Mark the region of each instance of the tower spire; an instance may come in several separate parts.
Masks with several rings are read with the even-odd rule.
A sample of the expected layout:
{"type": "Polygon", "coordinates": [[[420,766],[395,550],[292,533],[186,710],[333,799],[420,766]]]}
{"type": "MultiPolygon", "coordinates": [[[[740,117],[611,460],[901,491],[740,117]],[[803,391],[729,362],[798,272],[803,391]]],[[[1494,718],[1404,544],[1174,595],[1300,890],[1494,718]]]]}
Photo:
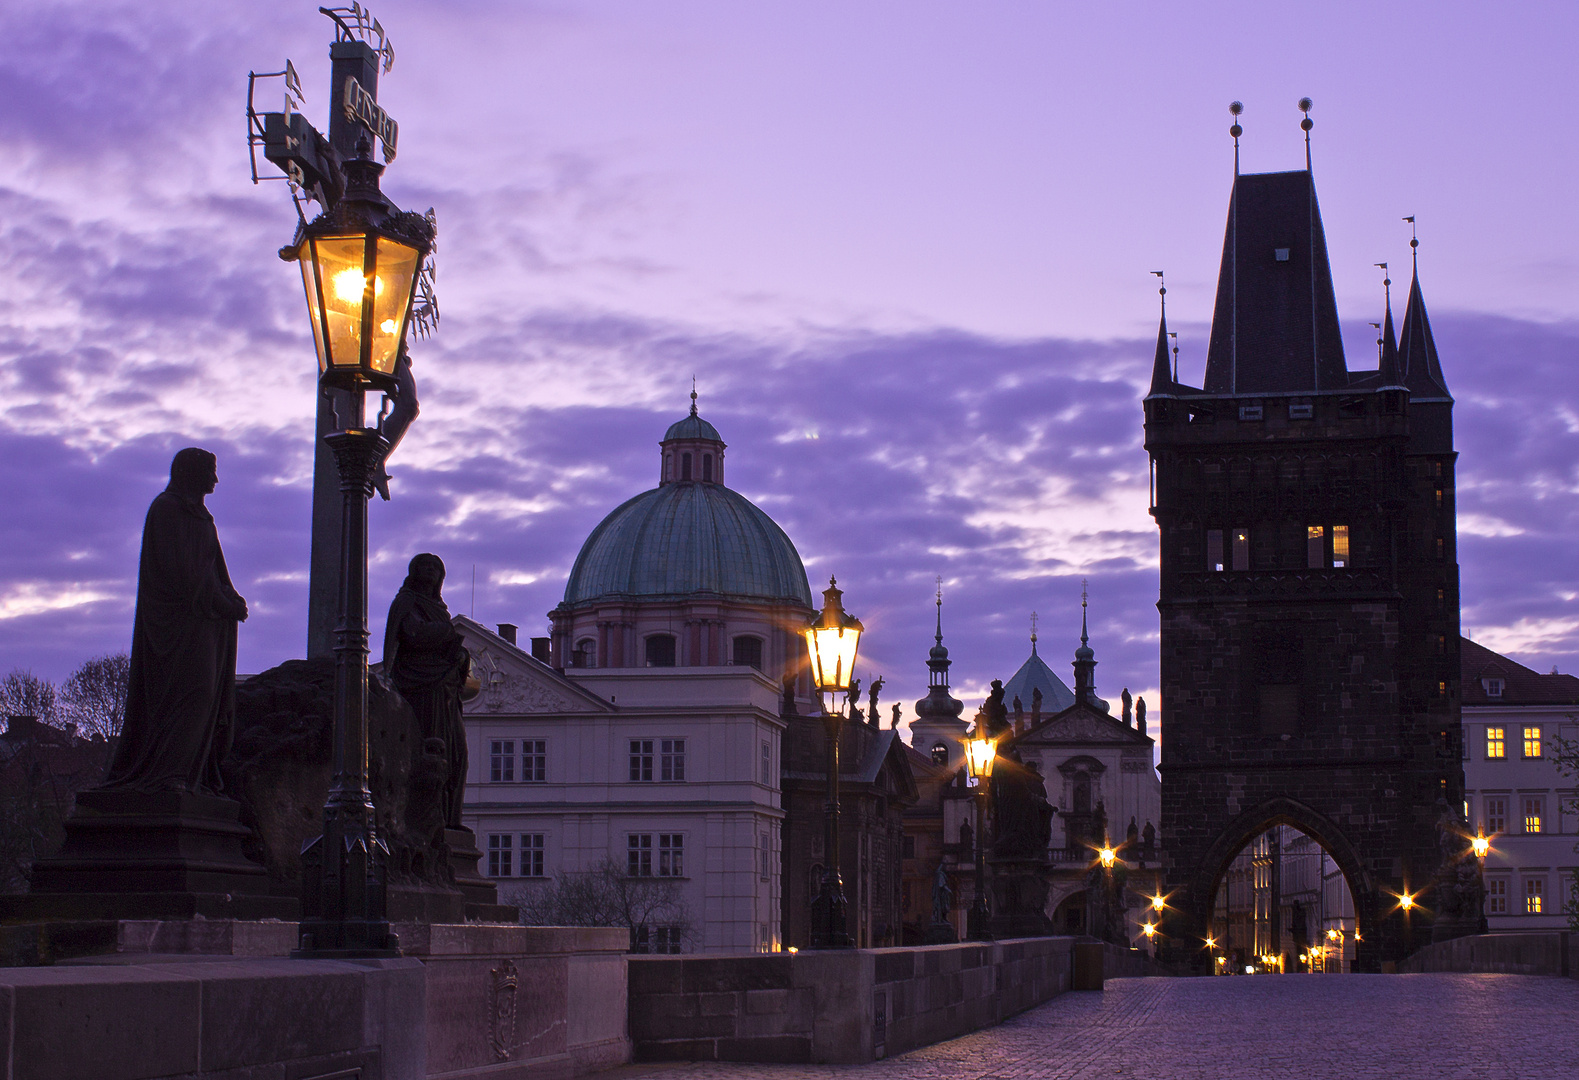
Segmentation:
{"type": "Polygon", "coordinates": [[[1038,615],[1034,610],[1030,616],[1031,630],[1030,639],[1032,650],[1032,656],[1037,655],[1037,644],[1038,638],[1037,629],[1038,615]]]}
{"type": "Polygon", "coordinates": [[[1094,687],[1094,668],[1096,664],[1093,651],[1089,645],[1087,618],[1088,598],[1088,580],[1082,578],[1082,610],[1081,645],[1076,651],[1073,665],[1075,677],[1074,695],[1076,702],[1087,704],[1097,709],[1106,708],[1097,698],[1094,687]]]}
{"type": "MultiPolygon", "coordinates": [[[[1416,400],[1423,398],[1450,398],[1438,357],[1418,278],[1418,237],[1413,235],[1411,241],[1413,269],[1411,285],[1399,340],[1399,363],[1403,382],[1410,390],[1416,400]]],[[[1404,219],[1414,227],[1413,216],[1404,219]]]]}
{"type": "Polygon", "coordinates": [[[698,410],[697,401],[698,397],[697,390],[697,379],[693,373],[693,386],[690,396],[691,400],[690,415],[694,416],[698,415],[698,410]]]}
{"type": "Polygon", "coordinates": [[[1385,316],[1383,324],[1379,329],[1380,335],[1379,374],[1382,387],[1403,386],[1402,382],[1390,303],[1390,289],[1391,281],[1387,262],[1373,264],[1384,271],[1385,316]]]}
{"type": "Polygon", "coordinates": [[[1151,384],[1148,397],[1172,394],[1176,380],[1176,370],[1170,378],[1168,345],[1169,337],[1166,320],[1166,290],[1163,270],[1151,271],[1159,280],[1160,318],[1151,384]]]}
{"type": "Polygon", "coordinates": [[[942,597],[942,579],[940,575],[936,578],[937,588],[936,599],[937,617],[935,641],[937,645],[941,647],[942,643],[941,615],[942,597]]]}

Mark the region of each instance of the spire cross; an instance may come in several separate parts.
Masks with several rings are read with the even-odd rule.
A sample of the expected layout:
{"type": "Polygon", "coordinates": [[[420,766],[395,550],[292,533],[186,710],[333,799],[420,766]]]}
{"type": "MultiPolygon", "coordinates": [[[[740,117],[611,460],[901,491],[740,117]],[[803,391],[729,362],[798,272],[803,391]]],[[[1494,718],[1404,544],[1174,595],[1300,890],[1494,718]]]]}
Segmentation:
{"type": "Polygon", "coordinates": [[[691,399],[691,406],[690,410],[692,416],[697,415],[697,400],[698,396],[697,391],[697,383],[696,376],[693,374],[693,387],[690,395],[691,399]]]}
{"type": "Polygon", "coordinates": [[[940,575],[936,579],[937,587],[936,600],[937,612],[936,641],[939,646],[942,641],[941,620],[942,590],[942,579],[940,575]]]}

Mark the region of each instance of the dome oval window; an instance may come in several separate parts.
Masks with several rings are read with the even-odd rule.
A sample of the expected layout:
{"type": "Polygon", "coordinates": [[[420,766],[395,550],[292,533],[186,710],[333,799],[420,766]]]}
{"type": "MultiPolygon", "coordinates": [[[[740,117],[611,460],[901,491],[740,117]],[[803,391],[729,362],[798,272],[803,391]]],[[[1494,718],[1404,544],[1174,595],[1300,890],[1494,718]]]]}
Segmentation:
{"type": "Polygon", "coordinates": [[[647,667],[676,667],[676,640],[673,635],[657,634],[645,639],[645,658],[647,667]]]}

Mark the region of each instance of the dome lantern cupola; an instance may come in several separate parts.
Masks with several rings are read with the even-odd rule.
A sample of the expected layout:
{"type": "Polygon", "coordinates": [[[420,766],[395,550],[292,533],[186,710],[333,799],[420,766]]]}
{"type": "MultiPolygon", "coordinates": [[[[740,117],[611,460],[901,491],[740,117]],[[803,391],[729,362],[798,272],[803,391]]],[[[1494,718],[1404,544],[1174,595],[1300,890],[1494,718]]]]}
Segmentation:
{"type": "Polygon", "coordinates": [[[660,443],[661,451],[660,486],[678,482],[723,483],[723,462],[725,445],[716,428],[698,415],[696,389],[692,388],[690,414],[669,427],[660,443]]]}

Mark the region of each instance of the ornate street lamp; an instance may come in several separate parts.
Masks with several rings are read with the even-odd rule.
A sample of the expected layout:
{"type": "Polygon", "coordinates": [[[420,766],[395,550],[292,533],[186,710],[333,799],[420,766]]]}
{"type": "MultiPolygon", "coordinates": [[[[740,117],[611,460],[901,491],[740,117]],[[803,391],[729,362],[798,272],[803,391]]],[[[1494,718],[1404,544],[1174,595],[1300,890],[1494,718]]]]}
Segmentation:
{"type": "Polygon", "coordinates": [[[987,736],[978,721],[974,737],[966,742],[966,762],[970,778],[975,781],[975,886],[973,903],[968,915],[968,935],[971,940],[987,941],[994,940],[990,928],[990,913],[986,898],[986,872],[985,861],[986,845],[985,822],[990,780],[997,753],[996,740],[987,736]]]}
{"type": "Polygon", "coordinates": [[[303,914],[300,955],[354,957],[398,955],[384,907],[387,845],[378,837],[367,773],[367,509],[376,469],[390,446],[379,429],[364,427],[364,392],[394,389],[394,368],[405,337],[418,270],[432,245],[434,230],[429,218],[396,210],[378,190],[383,167],[370,159],[371,141],[364,138],[357,157],[344,162],[345,194],[314,221],[301,225],[296,243],[280,251],[282,259],[299,261],[319,360],[321,386],[349,391],[350,410],[324,438],[335,458],[341,490],[340,581],[334,639],[335,667],[333,771],[321,836],[303,851],[303,914]]]}
{"type": "Polygon", "coordinates": [[[838,693],[849,691],[860,636],[864,629],[859,620],[847,614],[842,607],[842,591],[838,589],[833,577],[824,593],[824,607],[817,621],[805,630],[812,677],[827,728],[827,800],[825,806],[825,864],[819,891],[811,904],[811,948],[851,948],[854,944],[848,932],[847,907],[839,871],[839,745],[844,707],[838,703],[838,693]]]}
{"type": "Polygon", "coordinates": [[[1481,833],[1471,840],[1471,847],[1474,855],[1478,858],[1484,859],[1489,852],[1490,846],[1490,840],[1481,833]]]}

